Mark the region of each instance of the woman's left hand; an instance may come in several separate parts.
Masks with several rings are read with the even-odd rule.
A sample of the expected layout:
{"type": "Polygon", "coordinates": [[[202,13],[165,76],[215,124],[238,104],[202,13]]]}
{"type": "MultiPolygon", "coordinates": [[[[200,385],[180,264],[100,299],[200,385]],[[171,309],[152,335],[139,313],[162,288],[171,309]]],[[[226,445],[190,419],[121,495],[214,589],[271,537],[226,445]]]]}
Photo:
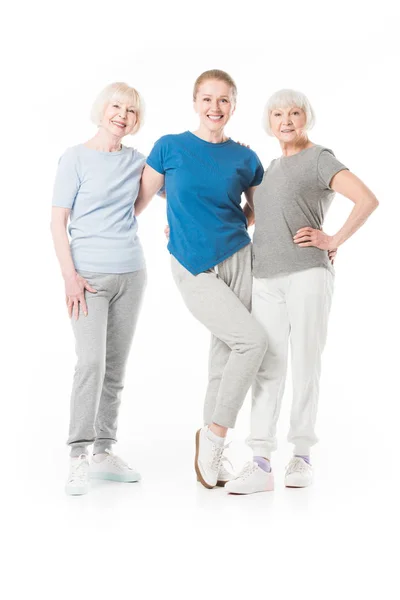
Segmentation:
{"type": "Polygon", "coordinates": [[[318,248],[322,250],[335,250],[335,243],[333,237],[328,235],[321,230],[308,227],[303,228],[299,229],[293,239],[295,243],[302,247],[314,247],[318,248]]]}

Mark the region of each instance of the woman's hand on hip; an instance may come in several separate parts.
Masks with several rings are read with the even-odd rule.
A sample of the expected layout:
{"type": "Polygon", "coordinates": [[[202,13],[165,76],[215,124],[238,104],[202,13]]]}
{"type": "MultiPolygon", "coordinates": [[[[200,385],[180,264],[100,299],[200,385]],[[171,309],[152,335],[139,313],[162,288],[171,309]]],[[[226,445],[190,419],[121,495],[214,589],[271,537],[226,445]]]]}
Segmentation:
{"type": "Polygon", "coordinates": [[[335,250],[329,250],[328,253],[328,257],[332,265],[333,265],[337,254],[337,248],[333,249],[335,250]]]}
{"type": "Polygon", "coordinates": [[[75,272],[71,277],[65,278],[65,286],[66,300],[68,312],[70,319],[74,314],[76,321],[79,316],[79,303],[84,315],[87,316],[88,312],[85,297],[85,289],[95,294],[98,291],[92,288],[84,278],[75,272]]]}
{"type": "Polygon", "coordinates": [[[308,227],[303,228],[299,229],[293,239],[296,244],[300,247],[315,247],[324,250],[328,251],[335,250],[335,243],[333,237],[328,235],[321,230],[308,227]]]}
{"type": "Polygon", "coordinates": [[[170,234],[170,229],[169,225],[167,225],[164,230],[164,233],[167,239],[168,240],[169,240],[170,234]]]}

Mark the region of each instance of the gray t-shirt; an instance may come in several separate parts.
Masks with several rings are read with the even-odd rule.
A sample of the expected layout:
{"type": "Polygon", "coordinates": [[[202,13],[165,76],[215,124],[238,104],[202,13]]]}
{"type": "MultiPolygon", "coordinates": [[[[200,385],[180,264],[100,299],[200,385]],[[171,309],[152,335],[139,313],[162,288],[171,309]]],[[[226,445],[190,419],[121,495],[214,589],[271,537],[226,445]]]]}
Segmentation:
{"type": "Polygon", "coordinates": [[[325,216],[334,196],[334,192],[329,186],[334,175],[346,167],[336,159],[332,151],[319,145],[315,145],[291,156],[283,156],[272,161],[265,173],[262,183],[257,187],[254,197],[255,219],[255,227],[253,243],[253,272],[255,277],[268,278],[316,267],[324,267],[333,272],[333,268],[328,258],[328,252],[314,247],[300,247],[293,242],[293,237],[300,228],[309,226],[321,230],[325,216]]]}
{"type": "Polygon", "coordinates": [[[54,185],[52,206],[71,208],[69,230],[71,239],[70,246],[75,269],[100,273],[120,273],[133,272],[146,267],[143,252],[137,233],[138,226],[134,211],[134,204],[138,194],[141,176],[145,163],[145,157],[133,148],[123,146],[120,151],[112,152],[97,151],[82,144],[67,149],[60,160],[54,185]]]}

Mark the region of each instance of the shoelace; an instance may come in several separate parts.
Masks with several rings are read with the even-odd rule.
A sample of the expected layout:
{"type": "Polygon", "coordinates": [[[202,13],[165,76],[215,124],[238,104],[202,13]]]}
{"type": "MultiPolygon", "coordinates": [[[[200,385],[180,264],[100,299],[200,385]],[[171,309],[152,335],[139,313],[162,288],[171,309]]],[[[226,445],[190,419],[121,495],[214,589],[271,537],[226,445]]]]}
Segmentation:
{"type": "Polygon", "coordinates": [[[238,478],[246,478],[253,474],[258,468],[258,467],[257,463],[252,462],[248,461],[244,466],[241,472],[239,473],[238,478]]]}
{"type": "Polygon", "coordinates": [[[210,468],[213,470],[218,472],[220,467],[221,462],[224,449],[224,447],[222,446],[218,446],[215,444],[213,444],[213,452],[212,457],[210,463],[210,468]]]}
{"type": "Polygon", "coordinates": [[[72,465],[70,474],[69,479],[70,482],[75,481],[80,483],[84,483],[87,479],[88,467],[87,458],[85,455],[81,455],[74,465],[72,465]]]}
{"type": "MultiPolygon", "coordinates": [[[[226,474],[231,476],[231,473],[225,468],[225,464],[227,464],[229,465],[232,472],[235,471],[231,462],[227,457],[223,455],[221,461],[219,472],[221,474],[226,474]]],[[[226,445],[225,448],[227,447],[226,445]]]]}
{"type": "Polygon", "coordinates": [[[307,472],[307,466],[305,462],[301,459],[297,457],[293,457],[289,463],[286,468],[286,474],[288,475],[295,472],[307,472]]]}

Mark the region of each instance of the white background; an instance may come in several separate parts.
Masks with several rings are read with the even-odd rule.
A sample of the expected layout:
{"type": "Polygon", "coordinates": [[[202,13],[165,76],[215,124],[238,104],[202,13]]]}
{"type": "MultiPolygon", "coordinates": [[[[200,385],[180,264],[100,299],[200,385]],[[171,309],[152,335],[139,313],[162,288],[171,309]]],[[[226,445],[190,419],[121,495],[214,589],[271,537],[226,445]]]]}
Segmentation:
{"type": "MultiPolygon", "coordinates": [[[[2,96],[2,318],[3,482],[2,538],[7,557],[3,597],[80,598],[173,598],[190,600],[209,596],[317,599],[396,596],[395,547],[398,532],[399,469],[398,312],[398,219],[399,73],[398,16],[390,2],[235,2],[216,2],[86,2],[23,2],[5,12],[2,24],[3,91],[2,96]],[[208,491],[196,483],[192,464],[195,430],[201,425],[209,335],[188,313],[172,282],[163,230],[166,221],[164,200],[156,199],[140,219],[140,235],[147,257],[149,284],[130,359],[120,419],[118,451],[143,473],[141,485],[97,484],[87,497],[69,498],[63,493],[68,464],[66,445],[70,387],[75,359],[72,334],[65,311],[63,285],[52,247],[49,228],[52,185],[59,155],[69,146],[85,141],[95,132],[88,115],[95,96],[109,82],[123,80],[136,87],[146,100],[146,123],[138,135],[125,141],[147,154],[158,136],[197,127],[191,100],[193,82],[201,72],[214,67],[230,72],[239,87],[238,105],[227,132],[234,139],[249,143],[266,165],[279,154],[278,143],[264,134],[260,120],[267,97],[281,87],[298,88],[308,95],[318,116],[311,140],[327,146],[376,193],[381,205],[365,226],[338,251],[336,289],[324,362],[318,426],[320,441],[312,456],[316,474],[314,486],[304,490],[285,490],[282,475],[292,450],[286,442],[291,387],[288,381],[279,428],[279,450],[273,460],[277,491],[245,497],[228,496],[222,489],[208,491]]],[[[248,396],[235,428],[230,455],[237,469],[250,455],[243,442],[248,432],[250,401],[248,396]]],[[[334,234],[352,209],[349,200],[336,196],[324,229],[334,234]]]]}

